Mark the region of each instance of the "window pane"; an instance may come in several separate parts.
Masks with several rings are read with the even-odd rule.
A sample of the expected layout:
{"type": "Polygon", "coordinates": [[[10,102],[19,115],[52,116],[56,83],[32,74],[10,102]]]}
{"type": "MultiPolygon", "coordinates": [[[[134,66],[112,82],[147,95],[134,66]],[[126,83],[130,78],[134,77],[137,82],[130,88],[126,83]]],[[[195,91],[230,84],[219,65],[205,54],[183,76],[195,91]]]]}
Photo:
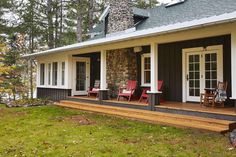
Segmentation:
{"type": "Polygon", "coordinates": [[[205,63],[205,70],[210,70],[210,63],[205,63]]]}
{"type": "Polygon", "coordinates": [[[44,82],[45,74],[45,64],[40,64],[40,85],[44,85],[44,84],[45,80],[44,82]]]}
{"type": "Polygon", "coordinates": [[[211,64],[211,69],[213,70],[217,70],[217,64],[218,63],[214,62],[212,63],[211,64]]]}
{"type": "Polygon", "coordinates": [[[57,62],[53,62],[53,72],[52,83],[53,85],[57,85],[57,79],[58,67],[58,63],[57,62]]]}
{"type": "Polygon", "coordinates": [[[198,62],[199,62],[199,55],[195,55],[195,60],[193,61],[198,62]]]}
{"type": "Polygon", "coordinates": [[[194,96],[194,89],[191,89],[190,87],[189,92],[189,96],[194,96]]]}
{"type": "Polygon", "coordinates": [[[150,83],[150,71],[145,71],[144,74],[144,83],[146,84],[150,83]]]}
{"type": "Polygon", "coordinates": [[[206,54],[205,57],[205,61],[207,61],[205,62],[210,61],[210,54],[206,54]]]}
{"type": "Polygon", "coordinates": [[[144,64],[144,68],[145,70],[149,70],[150,68],[150,57],[145,57],[144,64]]]}
{"type": "Polygon", "coordinates": [[[200,96],[200,89],[195,89],[195,96],[200,96]]]}
{"type": "Polygon", "coordinates": [[[66,84],[65,83],[65,62],[62,62],[62,74],[61,72],[62,76],[62,85],[66,84]]]}
{"type": "Polygon", "coordinates": [[[215,53],[211,54],[211,61],[217,61],[217,55],[218,54],[215,53]]]}
{"type": "Polygon", "coordinates": [[[189,64],[189,69],[190,71],[194,71],[194,64],[189,64]]]}

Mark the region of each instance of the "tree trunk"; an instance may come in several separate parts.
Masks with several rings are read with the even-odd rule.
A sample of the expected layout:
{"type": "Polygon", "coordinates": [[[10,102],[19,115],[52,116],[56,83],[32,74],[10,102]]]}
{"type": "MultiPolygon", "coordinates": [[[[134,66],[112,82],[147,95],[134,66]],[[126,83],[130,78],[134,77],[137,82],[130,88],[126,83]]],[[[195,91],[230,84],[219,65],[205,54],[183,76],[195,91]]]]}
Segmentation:
{"type": "Polygon", "coordinates": [[[58,16],[60,12],[58,11],[60,11],[59,6],[59,4],[57,0],[56,3],[54,7],[55,7],[55,39],[54,40],[55,44],[54,42],[55,47],[58,47],[59,46],[58,39],[58,35],[59,37],[58,33],[59,25],[59,21],[58,23],[59,16],[58,16]]]}
{"type": "Polygon", "coordinates": [[[81,5],[80,0],[77,0],[78,9],[77,12],[78,10],[77,17],[77,42],[82,42],[82,34],[83,30],[82,32],[83,27],[82,22],[83,22],[82,7],[79,5],[81,5]]]}
{"type": "Polygon", "coordinates": [[[54,48],[54,38],[53,23],[53,19],[52,4],[52,0],[48,0],[47,3],[47,12],[48,28],[48,44],[49,48],[54,48]]]}
{"type": "Polygon", "coordinates": [[[94,24],[93,21],[94,6],[94,0],[89,0],[89,4],[88,17],[88,27],[90,31],[92,29],[94,24]]]}
{"type": "MultiPolygon", "coordinates": [[[[31,52],[29,53],[34,53],[34,8],[33,10],[34,6],[34,4],[35,3],[31,2],[31,25],[30,40],[30,50],[31,52]]],[[[33,98],[33,69],[32,62],[30,59],[30,98],[33,98]]]]}

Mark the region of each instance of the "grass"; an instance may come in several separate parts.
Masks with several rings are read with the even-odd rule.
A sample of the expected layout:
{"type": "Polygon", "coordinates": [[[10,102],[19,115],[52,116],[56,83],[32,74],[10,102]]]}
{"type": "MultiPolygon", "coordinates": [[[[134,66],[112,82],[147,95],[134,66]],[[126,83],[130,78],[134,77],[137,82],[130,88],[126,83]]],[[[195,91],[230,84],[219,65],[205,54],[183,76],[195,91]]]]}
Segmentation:
{"type": "Polygon", "coordinates": [[[6,108],[0,104],[0,156],[6,157],[9,156],[37,156],[50,157],[55,156],[59,157],[76,156],[115,156],[119,157],[128,156],[138,157],[139,156],[150,157],[154,156],[167,157],[189,157],[193,156],[200,157],[225,157],[236,156],[236,150],[229,151],[228,148],[229,147],[228,138],[219,134],[204,132],[188,129],[179,129],[177,128],[151,124],[123,119],[109,116],[100,115],[92,113],[69,109],[66,109],[54,106],[50,106],[27,108],[6,108]]]}

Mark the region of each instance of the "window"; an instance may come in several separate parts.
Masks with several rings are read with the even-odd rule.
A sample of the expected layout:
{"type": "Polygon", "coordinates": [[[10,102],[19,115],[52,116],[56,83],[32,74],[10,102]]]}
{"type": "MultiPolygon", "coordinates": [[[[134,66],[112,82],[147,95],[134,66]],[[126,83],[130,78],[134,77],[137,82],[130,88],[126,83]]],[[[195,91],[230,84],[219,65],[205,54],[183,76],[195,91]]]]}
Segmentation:
{"type": "Polygon", "coordinates": [[[151,67],[150,62],[151,64],[150,55],[151,54],[145,54],[143,55],[142,56],[142,65],[141,63],[142,67],[142,74],[141,72],[142,76],[141,78],[142,86],[148,86],[150,85],[151,77],[151,67]]]}
{"type": "Polygon", "coordinates": [[[40,85],[44,85],[45,79],[44,81],[45,75],[45,64],[40,64],[40,85]]]}
{"type": "Polygon", "coordinates": [[[61,71],[62,69],[61,75],[62,73],[62,78],[61,82],[62,80],[61,84],[64,85],[65,85],[65,62],[62,62],[62,66],[61,69],[62,67],[61,71]]]}
{"type": "Polygon", "coordinates": [[[48,66],[48,85],[51,85],[51,63],[49,63],[48,66]]]}
{"type": "Polygon", "coordinates": [[[52,70],[52,85],[56,86],[57,84],[57,79],[58,67],[58,63],[57,62],[53,62],[52,67],[53,65],[52,70]]]}

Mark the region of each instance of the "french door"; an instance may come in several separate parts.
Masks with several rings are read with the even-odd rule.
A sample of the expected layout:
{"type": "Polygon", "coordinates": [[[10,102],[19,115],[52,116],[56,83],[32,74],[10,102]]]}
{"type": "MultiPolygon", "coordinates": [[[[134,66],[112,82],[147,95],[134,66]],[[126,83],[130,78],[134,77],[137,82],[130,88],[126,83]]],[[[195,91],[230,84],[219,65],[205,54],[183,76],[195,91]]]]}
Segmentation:
{"type": "Polygon", "coordinates": [[[76,58],[75,60],[74,58],[73,67],[74,74],[73,76],[74,80],[73,87],[74,85],[73,91],[73,95],[85,95],[87,94],[87,90],[89,86],[90,80],[90,59],[88,58],[76,58]]]}
{"type": "Polygon", "coordinates": [[[200,101],[200,93],[204,92],[204,89],[207,88],[212,89],[217,87],[217,82],[223,80],[223,72],[222,57],[222,53],[221,49],[220,49],[214,48],[216,49],[203,50],[194,52],[190,52],[186,53],[187,65],[186,75],[187,93],[187,98],[186,96],[187,101],[198,102],[200,101]]]}

